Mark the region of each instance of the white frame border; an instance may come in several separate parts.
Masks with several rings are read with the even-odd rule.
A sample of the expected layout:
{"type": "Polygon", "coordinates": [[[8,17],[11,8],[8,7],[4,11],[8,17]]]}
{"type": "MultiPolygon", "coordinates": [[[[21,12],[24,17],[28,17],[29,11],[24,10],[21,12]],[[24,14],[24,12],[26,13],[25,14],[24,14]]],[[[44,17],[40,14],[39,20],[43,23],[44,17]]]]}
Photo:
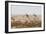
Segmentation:
{"type": "Polygon", "coordinates": [[[8,21],[9,19],[8,23],[9,27],[8,25],[8,30],[9,32],[20,31],[28,31],[31,30],[29,31],[36,30],[43,30],[44,26],[44,17],[43,16],[44,12],[43,14],[44,8],[43,10],[44,6],[41,4],[30,4],[18,3],[9,3],[8,6],[9,13],[8,16],[9,14],[8,21]],[[11,25],[10,27],[11,23],[11,17],[10,19],[11,15],[11,8],[10,10],[11,5],[28,5],[37,6],[41,6],[42,8],[42,27],[40,28],[23,28],[15,29],[11,29],[11,25]]]}

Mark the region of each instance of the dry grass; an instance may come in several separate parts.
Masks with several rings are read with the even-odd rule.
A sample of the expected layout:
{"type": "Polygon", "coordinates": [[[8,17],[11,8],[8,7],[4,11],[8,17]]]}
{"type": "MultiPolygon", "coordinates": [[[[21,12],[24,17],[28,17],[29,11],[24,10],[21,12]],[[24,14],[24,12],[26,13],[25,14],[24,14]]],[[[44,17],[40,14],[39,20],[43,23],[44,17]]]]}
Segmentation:
{"type": "Polygon", "coordinates": [[[11,17],[11,27],[14,28],[12,27],[17,28],[25,28],[36,27],[41,27],[41,16],[30,16],[26,15],[28,16],[15,16],[11,17]]]}

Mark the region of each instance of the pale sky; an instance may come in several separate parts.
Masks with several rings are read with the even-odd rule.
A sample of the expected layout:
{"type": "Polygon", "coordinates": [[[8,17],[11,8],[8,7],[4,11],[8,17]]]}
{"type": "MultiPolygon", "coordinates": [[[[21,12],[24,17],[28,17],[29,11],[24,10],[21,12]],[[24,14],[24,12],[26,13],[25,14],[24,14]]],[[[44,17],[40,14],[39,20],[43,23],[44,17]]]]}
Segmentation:
{"type": "Polygon", "coordinates": [[[42,13],[41,9],[42,11],[41,6],[32,6],[20,5],[13,5],[12,4],[11,9],[12,13],[11,11],[12,16],[21,15],[27,15],[25,14],[31,15],[36,14],[37,15],[41,15],[41,11],[42,13]]]}

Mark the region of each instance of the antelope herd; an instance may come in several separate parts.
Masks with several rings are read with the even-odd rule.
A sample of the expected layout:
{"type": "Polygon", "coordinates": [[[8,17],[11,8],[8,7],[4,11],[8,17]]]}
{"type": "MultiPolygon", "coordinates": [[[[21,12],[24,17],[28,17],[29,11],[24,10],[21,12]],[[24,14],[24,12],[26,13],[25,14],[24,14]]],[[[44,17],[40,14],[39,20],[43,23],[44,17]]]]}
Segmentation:
{"type": "Polygon", "coordinates": [[[41,27],[41,16],[34,16],[30,15],[28,16],[24,15],[20,15],[18,16],[12,16],[11,19],[11,28],[14,28],[12,27],[17,28],[25,28],[36,27],[41,27]]]}

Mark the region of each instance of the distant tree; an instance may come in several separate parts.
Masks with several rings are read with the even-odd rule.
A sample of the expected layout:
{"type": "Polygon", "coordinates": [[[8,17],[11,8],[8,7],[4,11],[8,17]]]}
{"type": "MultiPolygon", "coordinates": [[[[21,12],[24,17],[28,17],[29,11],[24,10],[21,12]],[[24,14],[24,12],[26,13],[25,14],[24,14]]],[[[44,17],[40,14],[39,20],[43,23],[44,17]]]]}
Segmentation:
{"type": "Polygon", "coordinates": [[[32,15],[36,17],[38,15],[34,14],[32,15]]]}
{"type": "Polygon", "coordinates": [[[28,13],[27,15],[26,13],[26,17],[29,17],[28,13]]]}

